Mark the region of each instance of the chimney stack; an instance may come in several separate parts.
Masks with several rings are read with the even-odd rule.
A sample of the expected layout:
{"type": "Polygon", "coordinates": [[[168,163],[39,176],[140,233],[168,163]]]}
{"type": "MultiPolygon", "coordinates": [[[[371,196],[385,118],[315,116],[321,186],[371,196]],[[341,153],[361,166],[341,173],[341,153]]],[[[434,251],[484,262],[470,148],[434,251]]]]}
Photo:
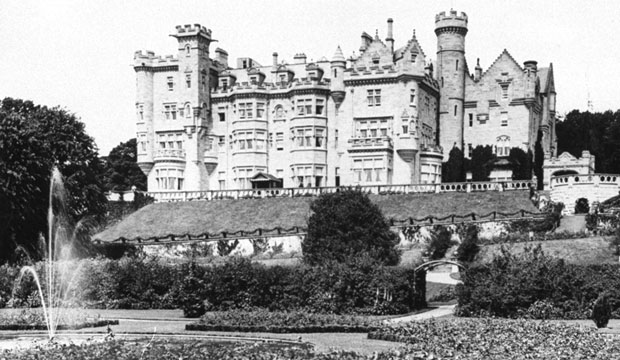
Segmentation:
{"type": "Polygon", "coordinates": [[[277,52],[273,52],[272,57],[273,55],[273,66],[276,67],[278,66],[278,54],[277,52]]]}
{"type": "Polygon", "coordinates": [[[393,20],[392,18],[388,18],[387,23],[388,27],[387,34],[386,42],[392,53],[394,50],[393,28],[393,20]]]}

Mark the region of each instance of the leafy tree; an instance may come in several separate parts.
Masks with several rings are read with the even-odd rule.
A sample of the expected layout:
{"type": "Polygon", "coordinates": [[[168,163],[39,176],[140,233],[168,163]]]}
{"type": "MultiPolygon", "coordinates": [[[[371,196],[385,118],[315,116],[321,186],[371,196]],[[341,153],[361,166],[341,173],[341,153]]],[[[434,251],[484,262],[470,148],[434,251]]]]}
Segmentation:
{"type": "Polygon", "coordinates": [[[398,243],[398,236],[390,230],[390,225],[381,212],[377,205],[373,204],[367,196],[360,191],[352,190],[348,190],[335,193],[323,194],[311,203],[312,214],[308,221],[308,232],[302,244],[303,259],[305,263],[312,265],[319,265],[335,261],[341,263],[350,262],[361,256],[369,256],[378,262],[387,265],[396,265],[400,259],[400,253],[395,247],[398,243]]]}
{"type": "Polygon", "coordinates": [[[538,134],[535,146],[533,171],[537,178],[537,189],[542,191],[543,187],[543,178],[544,174],[543,172],[544,156],[544,152],[542,146],[542,131],[538,131],[538,134]]]}
{"type": "Polygon", "coordinates": [[[575,209],[575,213],[578,214],[585,214],[589,213],[590,207],[589,208],[589,203],[587,198],[580,198],[576,200],[575,209]]]}
{"type": "Polygon", "coordinates": [[[427,248],[428,253],[431,260],[435,260],[442,259],[445,255],[447,251],[453,244],[450,231],[444,226],[439,226],[436,233],[432,238],[427,248]]]}
{"type": "Polygon", "coordinates": [[[493,153],[492,147],[488,145],[484,146],[479,145],[474,148],[472,152],[470,164],[470,168],[472,175],[472,181],[489,181],[489,176],[493,168],[493,161],[497,158],[493,153]]]}
{"type": "Polygon", "coordinates": [[[105,159],[106,163],[105,168],[104,184],[107,191],[123,191],[130,190],[133,185],[140,190],[146,190],[146,177],[137,165],[137,148],[136,139],[132,138],[126,142],[120,144],[111,150],[109,154],[105,159]]]}
{"type": "Polygon", "coordinates": [[[513,165],[513,169],[512,180],[530,180],[532,177],[532,155],[531,151],[526,152],[519,148],[511,148],[509,155],[509,160],[513,165]]]}
{"type": "Polygon", "coordinates": [[[47,215],[50,177],[52,168],[56,165],[64,176],[64,182],[68,197],[66,207],[74,221],[89,215],[100,215],[105,211],[106,201],[101,182],[102,168],[93,139],[86,134],[83,124],[74,115],[63,109],[36,105],[29,101],[6,98],[1,101],[0,112],[0,178],[0,260],[11,260],[16,248],[20,245],[33,256],[38,257],[38,241],[40,234],[45,234],[47,229],[47,215]]]}
{"type": "Polygon", "coordinates": [[[458,147],[454,146],[450,152],[449,155],[448,161],[442,164],[442,182],[463,182],[466,180],[465,167],[465,158],[463,153],[458,147]]]}

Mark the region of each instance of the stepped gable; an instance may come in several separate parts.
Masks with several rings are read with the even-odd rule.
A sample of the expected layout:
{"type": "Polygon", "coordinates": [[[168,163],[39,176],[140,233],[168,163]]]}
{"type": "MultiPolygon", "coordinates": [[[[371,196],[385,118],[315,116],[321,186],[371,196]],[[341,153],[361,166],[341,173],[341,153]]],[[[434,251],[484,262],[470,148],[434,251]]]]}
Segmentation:
{"type": "Polygon", "coordinates": [[[416,36],[415,29],[413,32],[412,38],[408,41],[406,45],[396,50],[394,56],[395,59],[399,59],[402,58],[405,52],[415,50],[419,53],[418,54],[426,58],[426,56],[416,36]]]}
{"type": "MultiPolygon", "coordinates": [[[[170,235],[180,236],[187,234],[198,235],[204,233],[236,232],[241,230],[250,232],[259,229],[272,229],[278,227],[289,229],[294,227],[305,228],[310,214],[310,204],[317,197],[283,197],[273,198],[157,203],[146,206],[130,215],[119,223],[94,236],[93,240],[112,242],[121,238],[130,239],[164,238],[170,235]]],[[[512,212],[523,210],[534,212],[538,211],[532,204],[529,198],[529,191],[511,191],[503,192],[490,191],[473,193],[460,193],[369,195],[370,199],[380,207],[386,218],[401,220],[411,218],[422,218],[428,216],[443,217],[454,214],[463,215],[472,213],[487,214],[494,211],[503,212],[512,212]]]]}
{"type": "Polygon", "coordinates": [[[522,67],[512,56],[506,49],[504,49],[491,65],[487,69],[481,76],[481,79],[489,72],[501,61],[503,61],[507,59],[511,61],[522,73],[524,69],[522,67]]]}

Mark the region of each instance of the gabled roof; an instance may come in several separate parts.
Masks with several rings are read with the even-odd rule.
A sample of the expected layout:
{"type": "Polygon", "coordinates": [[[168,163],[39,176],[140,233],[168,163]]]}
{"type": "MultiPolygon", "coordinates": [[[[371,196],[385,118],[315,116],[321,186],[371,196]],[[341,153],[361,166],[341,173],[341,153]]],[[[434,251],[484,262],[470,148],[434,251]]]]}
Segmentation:
{"type": "Polygon", "coordinates": [[[508,59],[513,62],[516,67],[517,67],[522,73],[523,69],[521,66],[512,56],[506,49],[504,49],[491,65],[487,69],[482,75],[481,78],[483,78],[490,70],[494,68],[499,61],[505,58],[508,59]]]}
{"type": "Polygon", "coordinates": [[[416,51],[424,57],[426,57],[426,56],[420,44],[419,43],[415,34],[415,29],[413,32],[412,38],[408,41],[406,45],[396,50],[394,55],[396,60],[397,59],[403,57],[403,54],[407,51],[415,50],[416,51]]]}
{"type": "Polygon", "coordinates": [[[251,181],[259,181],[263,180],[276,181],[278,182],[282,180],[270,174],[262,172],[259,172],[253,176],[250,180],[251,181]]]}

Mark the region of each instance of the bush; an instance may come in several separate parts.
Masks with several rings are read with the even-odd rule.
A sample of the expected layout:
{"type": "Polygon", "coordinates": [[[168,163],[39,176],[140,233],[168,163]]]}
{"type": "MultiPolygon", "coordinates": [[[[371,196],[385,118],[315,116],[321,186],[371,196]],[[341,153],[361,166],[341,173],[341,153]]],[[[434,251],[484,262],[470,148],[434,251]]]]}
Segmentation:
{"type": "Polygon", "coordinates": [[[620,310],[620,266],[616,264],[579,265],[567,264],[562,260],[544,254],[540,246],[533,248],[526,248],[523,253],[516,255],[503,248],[489,264],[472,264],[462,276],[463,283],[456,286],[458,305],[455,313],[460,316],[492,316],[512,318],[524,317],[530,318],[579,319],[589,319],[597,294],[607,291],[612,312],[620,310]]]}
{"type": "Polygon", "coordinates": [[[449,230],[442,226],[439,226],[435,233],[433,235],[431,241],[427,247],[427,251],[430,255],[430,260],[435,260],[442,259],[445,255],[448,249],[454,244],[451,238],[451,234],[449,230]]]}
{"type": "Polygon", "coordinates": [[[606,327],[611,317],[611,308],[608,297],[607,293],[603,292],[597,299],[594,304],[592,311],[592,319],[598,328],[602,328],[606,327]]]}
{"type": "Polygon", "coordinates": [[[457,250],[457,259],[462,262],[468,263],[473,261],[480,250],[478,243],[478,229],[475,225],[471,225],[467,227],[465,238],[462,241],[457,250]]]}
{"type": "Polygon", "coordinates": [[[575,214],[585,214],[589,213],[590,207],[589,208],[589,203],[587,198],[580,198],[576,200],[575,209],[575,214]]]}
{"type": "Polygon", "coordinates": [[[308,231],[306,237],[302,243],[303,261],[310,265],[322,265],[333,261],[344,263],[366,254],[380,263],[386,265],[396,265],[400,260],[400,253],[396,248],[398,241],[398,235],[391,231],[389,223],[383,215],[377,205],[371,202],[367,195],[359,191],[353,190],[346,190],[334,193],[323,194],[313,201],[310,207],[312,214],[308,221],[308,231]]]}

